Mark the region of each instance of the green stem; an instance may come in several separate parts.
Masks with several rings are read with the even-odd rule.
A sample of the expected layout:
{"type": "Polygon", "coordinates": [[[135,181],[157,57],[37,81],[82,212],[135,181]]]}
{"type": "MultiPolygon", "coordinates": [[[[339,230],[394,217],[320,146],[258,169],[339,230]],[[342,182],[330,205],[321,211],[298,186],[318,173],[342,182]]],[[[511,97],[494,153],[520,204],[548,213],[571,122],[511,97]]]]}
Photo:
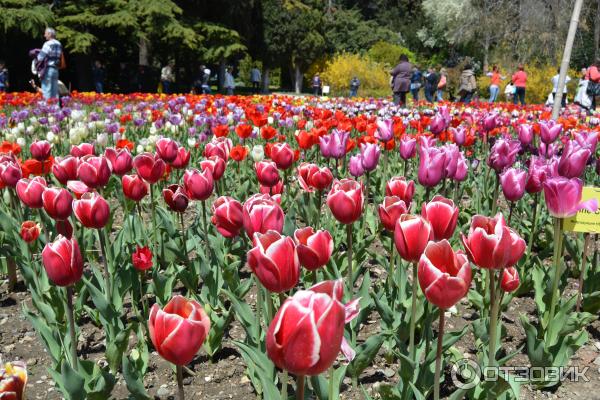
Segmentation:
{"type": "Polygon", "coordinates": [[[105,236],[104,227],[97,230],[100,243],[101,253],[103,261],[103,274],[105,282],[105,293],[108,301],[112,303],[112,288],[108,263],[108,260],[106,248],[106,240],[105,236]]]}
{"type": "Polygon", "coordinates": [[[416,314],[417,294],[417,290],[418,286],[417,281],[417,264],[416,262],[412,264],[413,279],[412,282],[412,298],[410,326],[409,339],[409,350],[411,359],[416,363],[415,338],[416,314]]]}
{"type": "Polygon", "coordinates": [[[558,298],[557,294],[558,290],[558,287],[561,275],[561,267],[560,262],[562,250],[562,224],[563,220],[560,218],[554,218],[554,250],[553,254],[554,260],[554,276],[552,284],[552,290],[550,310],[548,322],[548,326],[552,327],[552,322],[554,318],[556,305],[558,298]]]}
{"type": "Polygon", "coordinates": [[[493,201],[491,209],[491,214],[493,217],[496,213],[497,209],[497,204],[498,200],[500,183],[499,178],[500,177],[496,176],[494,191],[492,201],[493,201]]]}
{"type": "Polygon", "coordinates": [[[391,236],[390,239],[389,261],[388,282],[388,289],[391,294],[393,292],[392,291],[395,286],[395,253],[394,251],[395,245],[393,236],[391,236]]]}
{"type": "Polygon", "coordinates": [[[527,261],[528,261],[530,256],[533,244],[535,237],[538,220],[537,216],[539,211],[539,200],[540,194],[536,193],[534,197],[534,207],[533,212],[532,227],[528,245],[527,250],[526,261],[525,265],[528,265],[527,261]]]}
{"type": "Polygon", "coordinates": [[[346,225],[347,243],[348,246],[347,251],[347,259],[348,267],[347,274],[349,290],[350,296],[353,292],[354,287],[353,274],[353,247],[352,236],[353,232],[352,227],[352,223],[346,225]]]}
{"type": "Polygon", "coordinates": [[[496,337],[498,313],[499,304],[498,303],[496,294],[496,271],[492,269],[488,270],[489,274],[489,283],[490,299],[491,307],[489,329],[490,329],[489,336],[488,366],[495,366],[496,362],[495,356],[496,350],[496,337]]]}
{"type": "Polygon", "coordinates": [[[185,257],[186,265],[189,264],[189,257],[187,249],[187,242],[185,226],[183,215],[183,213],[179,213],[182,235],[182,245],[185,257]]]}
{"type": "Polygon", "coordinates": [[[514,202],[510,202],[509,209],[509,214],[507,222],[507,225],[511,226],[510,225],[513,214],[515,204],[514,202]]]}
{"type": "Polygon", "coordinates": [[[261,325],[262,313],[262,301],[263,303],[262,294],[262,286],[259,280],[255,276],[257,292],[256,315],[257,325],[257,330],[256,334],[257,342],[260,342],[260,338],[262,329],[261,325]]]}
{"type": "Polygon", "coordinates": [[[304,400],[304,386],[305,376],[303,375],[298,375],[297,377],[297,381],[296,396],[297,400],[304,400]]]}
{"type": "Polygon", "coordinates": [[[73,290],[71,286],[67,286],[66,289],[67,316],[69,328],[70,339],[71,349],[72,366],[73,370],[77,372],[78,370],[77,345],[77,339],[75,330],[75,326],[73,304],[73,290]]]}
{"type": "Polygon", "coordinates": [[[44,235],[46,243],[49,243],[51,240],[51,238],[46,225],[44,221],[42,210],[41,208],[38,209],[38,213],[40,220],[40,224],[44,233],[44,235]]]}
{"type": "Polygon", "coordinates": [[[317,204],[316,223],[314,229],[317,230],[320,228],[321,208],[322,208],[322,198],[323,194],[321,190],[317,190],[317,204]]]}
{"type": "Polygon", "coordinates": [[[436,353],[435,375],[434,380],[434,400],[439,400],[440,392],[440,379],[442,356],[442,348],[444,332],[445,316],[445,310],[441,309],[438,311],[440,312],[438,328],[437,348],[436,353]]]}
{"type": "Polygon", "coordinates": [[[183,384],[183,367],[179,365],[176,365],[176,373],[178,389],[178,399],[180,400],[184,400],[185,396],[185,394],[183,384]]]}
{"type": "Polygon", "coordinates": [[[152,240],[154,248],[152,249],[153,257],[154,257],[153,264],[158,268],[158,262],[157,264],[158,256],[157,230],[156,216],[155,205],[154,192],[154,188],[151,184],[150,188],[151,202],[152,225],[153,229],[152,236],[152,240]]]}
{"type": "Polygon", "coordinates": [[[335,371],[332,365],[329,370],[329,383],[328,400],[333,400],[334,398],[334,373],[335,371]]]}
{"type": "Polygon", "coordinates": [[[204,237],[206,249],[206,254],[207,260],[210,264],[211,256],[211,251],[209,242],[208,231],[207,219],[206,212],[206,201],[202,201],[202,211],[203,225],[204,237]]]}

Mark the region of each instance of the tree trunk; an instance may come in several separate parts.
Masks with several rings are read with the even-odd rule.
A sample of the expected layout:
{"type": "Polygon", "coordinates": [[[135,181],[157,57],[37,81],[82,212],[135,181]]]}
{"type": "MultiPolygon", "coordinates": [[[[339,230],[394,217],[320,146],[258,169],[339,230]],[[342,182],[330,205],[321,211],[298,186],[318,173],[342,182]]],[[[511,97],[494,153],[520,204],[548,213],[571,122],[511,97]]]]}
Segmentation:
{"type": "Polygon", "coordinates": [[[218,89],[221,90],[223,89],[225,76],[226,68],[226,60],[222,57],[219,62],[218,79],[218,89]]]}
{"type": "Polygon", "coordinates": [[[485,36],[483,50],[483,71],[487,73],[489,69],[489,57],[490,39],[490,35],[486,30],[485,36]]]}
{"type": "Polygon", "coordinates": [[[148,66],[149,64],[149,59],[150,45],[149,41],[145,38],[144,39],[143,37],[139,39],[138,46],[139,50],[138,55],[138,64],[142,66],[148,66]]]}
{"type": "Polygon", "coordinates": [[[269,90],[270,68],[266,67],[264,67],[263,66],[261,88],[262,86],[261,92],[265,94],[269,94],[269,90]]]}
{"type": "Polygon", "coordinates": [[[600,0],[597,0],[597,10],[595,19],[594,30],[594,53],[595,57],[593,58],[597,59],[600,58],[600,0]]]}
{"type": "Polygon", "coordinates": [[[294,89],[296,94],[300,94],[302,92],[303,80],[302,72],[299,64],[295,63],[294,67],[295,71],[294,82],[294,89]]]}

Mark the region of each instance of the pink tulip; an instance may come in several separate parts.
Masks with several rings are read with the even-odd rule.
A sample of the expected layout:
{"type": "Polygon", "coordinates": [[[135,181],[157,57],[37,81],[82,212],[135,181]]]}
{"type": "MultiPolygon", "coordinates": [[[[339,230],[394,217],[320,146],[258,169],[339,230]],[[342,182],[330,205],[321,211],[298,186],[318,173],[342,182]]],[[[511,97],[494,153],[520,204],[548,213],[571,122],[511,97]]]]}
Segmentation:
{"type": "Polygon", "coordinates": [[[363,187],[362,183],[349,179],[343,179],[340,181],[335,181],[327,197],[327,204],[336,219],[343,224],[350,224],[359,219],[362,214],[364,204],[363,187]]]}
{"type": "Polygon", "coordinates": [[[459,211],[453,201],[437,194],[429,203],[425,203],[422,208],[422,216],[430,223],[433,233],[433,240],[438,241],[444,239],[449,239],[453,234],[457,223],[459,211]]]}
{"type": "Polygon", "coordinates": [[[515,267],[508,267],[502,271],[501,283],[501,287],[504,292],[513,292],[519,287],[520,281],[518,271],[515,267]]]}
{"type": "Polygon", "coordinates": [[[80,162],[77,171],[78,178],[89,187],[96,188],[105,186],[109,181],[112,171],[110,162],[104,156],[96,157],[98,156],[87,155],[80,159],[80,162]]]}
{"type": "Polygon", "coordinates": [[[531,144],[533,140],[533,134],[534,136],[533,128],[531,125],[527,124],[520,124],[517,126],[518,138],[519,140],[523,146],[525,146],[531,144]]]}
{"type": "Polygon", "coordinates": [[[271,148],[270,157],[280,170],[285,170],[291,167],[294,161],[295,157],[293,150],[288,143],[275,143],[271,148]]]}
{"type": "Polygon", "coordinates": [[[166,169],[166,165],[164,161],[159,157],[147,152],[139,154],[134,158],[133,163],[138,175],[149,183],[153,184],[157,182],[162,178],[164,174],[166,169]]]}
{"type": "Polygon", "coordinates": [[[166,163],[170,163],[176,159],[177,155],[177,151],[179,147],[177,143],[173,139],[169,138],[161,137],[163,138],[158,139],[156,143],[156,152],[159,157],[166,163]]]}
{"type": "Polygon", "coordinates": [[[263,286],[271,292],[279,293],[287,291],[293,288],[298,283],[300,271],[300,264],[299,259],[294,242],[290,237],[283,236],[277,231],[270,230],[263,234],[256,231],[253,237],[254,247],[249,251],[247,256],[248,264],[263,286]]]}
{"type": "Polygon", "coordinates": [[[584,173],[587,163],[591,154],[591,150],[587,147],[582,147],[575,141],[568,141],[566,144],[558,164],[558,171],[560,175],[569,178],[578,178],[584,173]]]}
{"type": "Polygon", "coordinates": [[[203,170],[208,168],[211,172],[214,181],[220,180],[224,173],[226,168],[226,162],[221,158],[216,156],[212,156],[200,162],[201,169],[203,170]]]}
{"type": "Polygon", "coordinates": [[[394,233],[394,240],[396,248],[403,259],[410,262],[417,262],[420,258],[427,244],[433,237],[433,232],[430,223],[422,217],[407,214],[403,214],[397,222],[394,233]]]}
{"type": "Polygon", "coordinates": [[[82,143],[79,145],[73,145],[70,152],[70,155],[77,158],[81,158],[85,156],[91,155],[91,156],[95,155],[95,149],[93,144],[91,143],[82,143]]]}
{"type": "Polygon", "coordinates": [[[416,143],[417,145],[416,139],[412,138],[408,136],[405,136],[401,138],[399,149],[400,155],[402,159],[407,160],[415,157],[416,153],[416,143]]]}
{"type": "Polygon", "coordinates": [[[378,211],[381,222],[385,229],[391,232],[395,230],[396,223],[402,214],[406,214],[408,212],[408,208],[404,201],[400,197],[394,196],[385,196],[383,203],[379,205],[378,211]]]}
{"type": "Polygon", "coordinates": [[[284,213],[279,204],[270,196],[266,194],[255,194],[245,201],[243,208],[243,225],[248,237],[252,238],[255,232],[265,233],[269,230],[274,230],[278,232],[282,232],[284,223],[284,213]]]}
{"type": "Polygon", "coordinates": [[[420,184],[426,187],[434,187],[441,181],[444,176],[445,170],[446,154],[440,148],[432,147],[420,147],[419,157],[418,180],[420,184]]]}
{"type": "Polygon", "coordinates": [[[63,158],[56,157],[52,166],[52,172],[56,178],[61,184],[66,185],[68,181],[77,179],[77,172],[79,165],[79,159],[70,155],[63,158]]]}
{"type": "Polygon", "coordinates": [[[507,168],[500,176],[500,182],[502,189],[504,195],[507,200],[511,202],[515,202],[519,200],[524,196],[527,179],[527,173],[526,171],[514,168],[507,168]]]}
{"type": "Polygon", "coordinates": [[[4,160],[0,162],[0,183],[6,186],[11,187],[15,187],[17,183],[22,177],[22,171],[20,165],[15,161],[4,160]]]}
{"type": "Polygon", "coordinates": [[[314,231],[313,227],[307,227],[298,229],[294,232],[294,238],[299,259],[301,265],[307,269],[313,271],[325,266],[329,260],[333,251],[334,243],[331,235],[328,231],[322,230],[314,231]]]}
{"type": "Polygon", "coordinates": [[[562,131],[563,127],[562,124],[558,124],[553,121],[539,121],[540,133],[540,137],[542,142],[546,144],[554,143],[562,131]]]}
{"type": "Polygon", "coordinates": [[[217,231],[227,238],[232,238],[238,236],[243,226],[243,209],[240,202],[230,197],[222,196],[215,200],[211,208],[212,212],[211,222],[215,225],[217,231]]]}
{"type": "Polygon", "coordinates": [[[113,173],[119,176],[122,176],[130,172],[133,167],[133,158],[131,154],[127,148],[117,149],[111,147],[107,147],[105,151],[105,157],[110,161],[112,168],[113,173]]]}
{"type": "Polygon", "coordinates": [[[201,172],[196,169],[185,170],[183,180],[185,189],[191,199],[202,201],[207,200],[212,195],[214,188],[214,181],[210,169],[206,169],[201,172]]]}
{"type": "Polygon", "coordinates": [[[86,193],[82,195],[81,199],[73,201],[73,212],[83,226],[89,228],[99,229],[105,226],[110,216],[110,209],[107,201],[102,196],[95,192],[91,193],[86,193]]]}
{"type": "Polygon", "coordinates": [[[487,161],[488,165],[494,169],[498,173],[499,173],[506,168],[512,166],[515,162],[516,156],[520,149],[520,143],[517,141],[500,139],[496,141],[491,150],[490,155],[487,161]]]}
{"type": "Polygon", "coordinates": [[[51,146],[49,142],[44,140],[35,140],[30,146],[30,151],[32,158],[33,158],[39,161],[43,161],[47,160],[50,156],[51,152],[51,146]]]}
{"type": "Polygon", "coordinates": [[[27,207],[31,208],[38,209],[43,207],[42,195],[47,186],[45,179],[41,177],[35,177],[31,179],[21,179],[17,182],[16,187],[17,194],[20,199],[27,207]]]}
{"type": "Polygon", "coordinates": [[[258,162],[254,165],[257,178],[260,184],[268,187],[275,186],[279,182],[280,178],[279,172],[277,167],[275,163],[271,161],[267,161],[263,160],[263,161],[258,162]]]}
{"type": "Polygon", "coordinates": [[[585,209],[591,212],[595,212],[599,206],[596,198],[581,202],[583,185],[582,181],[578,178],[569,179],[562,177],[553,177],[546,180],[543,185],[546,204],[551,215],[556,218],[565,218],[573,216],[580,210],[585,209]]]}

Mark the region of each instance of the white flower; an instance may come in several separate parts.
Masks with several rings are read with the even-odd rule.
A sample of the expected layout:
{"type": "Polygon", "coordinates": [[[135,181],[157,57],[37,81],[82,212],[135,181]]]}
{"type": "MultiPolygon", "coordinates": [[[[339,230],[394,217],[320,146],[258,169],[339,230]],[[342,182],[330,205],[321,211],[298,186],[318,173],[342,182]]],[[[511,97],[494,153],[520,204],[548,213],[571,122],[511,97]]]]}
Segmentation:
{"type": "Polygon", "coordinates": [[[25,138],[21,137],[20,137],[16,139],[16,143],[21,147],[23,147],[26,145],[26,141],[25,138]]]}
{"type": "Polygon", "coordinates": [[[251,155],[254,162],[258,162],[263,160],[264,158],[264,150],[263,146],[259,145],[255,145],[252,150],[251,155]]]}
{"type": "Polygon", "coordinates": [[[190,137],[187,139],[187,143],[189,147],[195,147],[197,142],[195,137],[190,137]]]}
{"type": "Polygon", "coordinates": [[[116,107],[113,111],[114,114],[118,116],[119,115],[121,114],[121,109],[117,108],[116,107]]]}
{"type": "Polygon", "coordinates": [[[139,153],[143,153],[144,151],[144,146],[140,144],[136,147],[136,151],[139,155],[139,153]]]}
{"type": "Polygon", "coordinates": [[[271,125],[273,124],[274,120],[275,119],[271,116],[270,115],[267,119],[268,124],[271,125]]]}
{"type": "Polygon", "coordinates": [[[106,133],[99,133],[96,140],[99,145],[102,146],[106,146],[106,145],[108,141],[108,134],[106,133]]]}
{"type": "Polygon", "coordinates": [[[34,132],[34,127],[32,126],[27,126],[26,131],[27,134],[30,135],[34,132]]]}
{"type": "Polygon", "coordinates": [[[46,135],[46,140],[51,143],[54,142],[55,138],[56,135],[53,132],[49,131],[46,135]]]}

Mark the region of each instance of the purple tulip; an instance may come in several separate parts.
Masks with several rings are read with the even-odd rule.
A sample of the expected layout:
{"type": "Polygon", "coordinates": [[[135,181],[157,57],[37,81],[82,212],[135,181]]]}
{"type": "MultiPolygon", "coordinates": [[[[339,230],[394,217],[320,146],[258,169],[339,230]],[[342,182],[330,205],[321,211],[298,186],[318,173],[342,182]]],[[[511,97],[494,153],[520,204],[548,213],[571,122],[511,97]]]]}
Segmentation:
{"type": "Polygon", "coordinates": [[[579,177],[583,174],[589,158],[591,154],[591,150],[587,147],[582,147],[575,141],[568,141],[565,146],[562,155],[558,164],[558,171],[560,175],[569,178],[574,178],[579,177]]]}
{"type": "Polygon", "coordinates": [[[349,170],[350,174],[356,178],[357,178],[363,175],[365,171],[364,172],[362,156],[359,154],[357,155],[351,156],[349,162],[349,170]]]}
{"type": "Polygon", "coordinates": [[[461,182],[465,180],[468,174],[468,165],[467,160],[462,152],[459,154],[459,158],[457,164],[457,168],[453,178],[456,181],[461,182]]]}
{"type": "Polygon", "coordinates": [[[483,123],[483,127],[486,132],[489,132],[496,128],[498,124],[498,114],[496,113],[491,113],[484,118],[483,123]]]}
{"type": "Polygon", "coordinates": [[[446,122],[442,116],[438,114],[436,114],[432,119],[431,117],[429,129],[434,135],[438,135],[446,129],[446,122]]]}
{"type": "Polygon", "coordinates": [[[320,137],[320,149],[323,156],[327,158],[332,158],[339,159],[344,157],[346,153],[346,146],[350,133],[334,129],[331,134],[320,137]]]}
{"type": "Polygon", "coordinates": [[[593,131],[589,132],[579,132],[575,134],[575,139],[581,147],[588,147],[592,153],[595,153],[598,141],[598,133],[593,131]]]}
{"type": "Polygon", "coordinates": [[[363,167],[366,172],[372,171],[377,167],[379,159],[381,152],[381,150],[378,144],[370,143],[364,143],[360,145],[360,149],[363,167]]]}
{"type": "Polygon", "coordinates": [[[530,194],[542,192],[543,188],[543,184],[545,180],[549,177],[549,170],[548,165],[544,159],[532,156],[529,165],[527,180],[525,189],[530,194]]]}
{"type": "Polygon", "coordinates": [[[500,176],[500,182],[502,189],[504,195],[507,200],[511,202],[515,202],[519,200],[524,196],[527,178],[527,173],[526,171],[514,168],[507,168],[500,176]]]}
{"type": "Polygon", "coordinates": [[[460,154],[459,148],[454,144],[446,144],[440,149],[445,153],[444,172],[444,177],[452,179],[455,175],[460,154]]]}
{"type": "Polygon", "coordinates": [[[393,119],[389,119],[385,120],[377,120],[377,130],[375,133],[375,137],[382,142],[386,142],[390,141],[393,137],[393,119]]]}
{"type": "Polygon", "coordinates": [[[440,149],[436,147],[421,147],[419,153],[419,159],[418,180],[421,185],[428,187],[433,187],[439,183],[442,180],[445,170],[444,170],[446,154],[440,149]]]}
{"type": "Polygon", "coordinates": [[[533,140],[533,128],[531,125],[527,124],[521,124],[517,126],[517,128],[518,136],[519,140],[523,146],[529,145],[533,140]]]}
{"type": "Polygon", "coordinates": [[[591,212],[595,212],[598,207],[597,199],[593,199],[583,202],[581,201],[582,195],[583,184],[581,180],[577,178],[568,179],[564,177],[554,177],[544,181],[544,193],[546,202],[550,215],[557,218],[564,218],[574,216],[580,210],[585,209],[591,212]]]}
{"type": "Polygon", "coordinates": [[[563,127],[562,124],[558,124],[551,120],[546,122],[542,121],[539,122],[540,130],[540,136],[543,143],[549,144],[554,142],[558,137],[562,131],[563,127]]]}
{"type": "Polygon", "coordinates": [[[520,143],[513,140],[509,141],[502,139],[498,139],[491,149],[491,153],[488,159],[488,165],[494,169],[498,173],[504,169],[513,165],[520,148],[520,143]]]}
{"type": "Polygon", "coordinates": [[[466,139],[466,129],[462,126],[461,126],[457,128],[451,128],[449,129],[453,136],[454,142],[456,145],[461,146],[465,143],[466,139]]]}
{"type": "Polygon", "coordinates": [[[559,148],[557,143],[552,143],[548,144],[541,142],[538,149],[539,154],[549,159],[553,157],[557,154],[559,148]]]}
{"type": "Polygon", "coordinates": [[[415,157],[416,153],[416,146],[417,142],[416,139],[412,138],[408,136],[404,136],[400,142],[400,155],[402,159],[407,160],[415,157]]]}

